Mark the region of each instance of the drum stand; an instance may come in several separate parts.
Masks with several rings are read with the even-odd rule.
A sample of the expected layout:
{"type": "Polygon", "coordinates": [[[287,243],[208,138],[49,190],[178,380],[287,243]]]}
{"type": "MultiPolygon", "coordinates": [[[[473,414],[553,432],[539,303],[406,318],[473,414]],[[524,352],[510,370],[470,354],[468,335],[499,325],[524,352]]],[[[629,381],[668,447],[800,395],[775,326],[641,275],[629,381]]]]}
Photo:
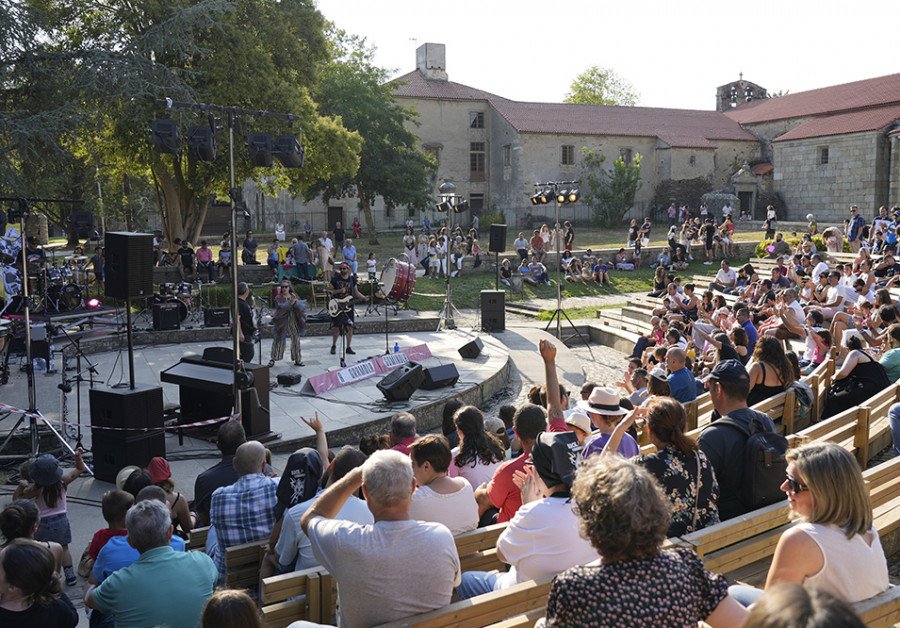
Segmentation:
{"type": "MultiPolygon", "coordinates": [[[[375,302],[375,294],[379,288],[383,288],[383,284],[376,280],[369,282],[370,286],[370,293],[369,304],[366,310],[365,315],[372,313],[380,316],[379,306],[375,302]]],[[[387,308],[387,304],[383,303],[386,310],[387,308]]]]}

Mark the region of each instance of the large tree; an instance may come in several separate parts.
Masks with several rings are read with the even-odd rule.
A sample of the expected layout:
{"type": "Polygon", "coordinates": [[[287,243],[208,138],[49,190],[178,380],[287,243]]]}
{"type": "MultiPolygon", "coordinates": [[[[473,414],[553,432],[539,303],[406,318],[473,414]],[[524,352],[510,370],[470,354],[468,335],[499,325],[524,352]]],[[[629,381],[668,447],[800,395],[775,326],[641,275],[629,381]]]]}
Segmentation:
{"type": "Polygon", "coordinates": [[[602,105],[636,106],[639,97],[638,93],[630,82],[616,74],[613,70],[593,65],[577,76],[571,85],[569,93],[565,97],[564,102],[570,103],[602,105]]]}
{"type": "Polygon", "coordinates": [[[364,214],[369,244],[378,244],[376,227],[372,215],[372,206],[377,196],[381,196],[387,207],[408,206],[423,208],[432,202],[429,187],[429,176],[435,166],[418,147],[419,138],[407,127],[407,123],[415,122],[417,113],[396,103],[393,96],[394,84],[387,82],[387,71],[372,65],[374,50],[367,47],[364,40],[335,31],[335,61],[324,65],[316,97],[322,113],[340,117],[346,128],[358,132],[363,141],[358,172],[351,176],[343,175],[321,177],[307,192],[309,198],[320,195],[325,199],[357,196],[360,209],[364,214]]]}
{"type": "Polygon", "coordinates": [[[154,0],[30,0],[51,17],[48,35],[61,49],[102,50],[117,52],[119,63],[98,74],[98,80],[130,87],[94,104],[102,113],[81,129],[79,150],[103,163],[113,181],[129,182],[134,177],[150,176],[155,186],[165,229],[170,239],[177,237],[197,240],[209,205],[216,195],[226,196],[229,188],[226,116],[213,111],[165,111],[153,103],[162,98],[295,114],[294,124],[243,115],[235,139],[236,181],[255,176],[289,188],[295,195],[323,176],[356,172],[360,139],[346,130],[336,118],[320,115],[310,93],[316,86],[318,69],[330,58],[324,20],[311,0],[177,0],[161,3],[154,0]],[[154,117],[172,117],[184,132],[188,125],[212,123],[219,129],[218,158],[213,164],[199,161],[187,150],[171,156],[153,151],[148,132],[154,117]],[[246,157],[246,136],[252,129],[301,134],[308,155],[303,170],[284,170],[277,162],[273,168],[253,171],[246,157]]]}
{"type": "Polygon", "coordinates": [[[594,150],[584,149],[581,178],[582,184],[582,201],[592,209],[595,223],[609,227],[619,227],[625,214],[632,207],[637,190],[642,186],[641,175],[641,154],[636,154],[628,164],[622,156],[616,159],[611,170],[604,168],[605,156],[594,150]]]}

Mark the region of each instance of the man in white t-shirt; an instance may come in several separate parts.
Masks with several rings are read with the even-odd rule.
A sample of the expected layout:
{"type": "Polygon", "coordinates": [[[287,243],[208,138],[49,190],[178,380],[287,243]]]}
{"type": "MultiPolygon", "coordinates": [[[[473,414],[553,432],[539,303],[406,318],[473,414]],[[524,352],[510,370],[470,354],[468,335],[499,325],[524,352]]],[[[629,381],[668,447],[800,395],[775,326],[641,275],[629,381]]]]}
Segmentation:
{"type": "Polygon", "coordinates": [[[811,262],[815,265],[810,275],[812,278],[813,282],[818,282],[819,276],[822,273],[829,273],[829,267],[827,263],[823,261],[822,256],[818,253],[811,256],[811,262]]]}
{"type": "Polygon", "coordinates": [[[733,209],[730,201],[726,201],[726,202],[722,209],[722,220],[724,221],[726,217],[733,215],[733,209]]]}
{"type": "Polygon", "coordinates": [[[453,589],[460,581],[460,563],[453,537],[445,525],[411,520],[409,512],[415,484],[410,457],[397,451],[383,450],[372,454],[361,467],[353,469],[343,478],[325,490],[301,518],[301,528],[309,538],[314,555],[336,580],[339,588],[338,625],[367,628],[440,608],[450,602],[453,589]],[[336,519],[343,505],[361,487],[375,523],[366,525],[336,519]]]}
{"type": "Polygon", "coordinates": [[[709,289],[721,291],[727,293],[733,291],[737,282],[737,274],[730,266],[727,260],[723,259],[720,265],[720,269],[716,274],[714,282],[710,283],[709,289]]]}
{"type": "Polygon", "coordinates": [[[845,308],[846,294],[844,287],[840,284],[841,274],[837,271],[831,271],[827,275],[829,286],[827,290],[825,303],[818,307],[824,318],[828,320],[832,319],[836,313],[844,311],[845,308]]]}
{"type": "Polygon", "coordinates": [[[771,325],[765,325],[760,334],[772,336],[782,340],[787,339],[799,339],[805,336],[803,326],[806,316],[798,300],[797,290],[789,289],[784,291],[780,299],[776,302],[775,309],[776,316],[771,325]]]}
{"type": "Polygon", "coordinates": [[[582,461],[582,447],[573,432],[545,432],[539,435],[531,452],[533,465],[526,475],[522,488],[523,504],[498,539],[497,546],[498,557],[511,565],[510,571],[501,574],[485,572],[465,572],[457,589],[460,599],[466,599],[533,579],[561,572],[569,568],[599,559],[595,548],[579,534],[579,518],[574,514],[570,497],[570,488],[576,472],[582,461]]]}

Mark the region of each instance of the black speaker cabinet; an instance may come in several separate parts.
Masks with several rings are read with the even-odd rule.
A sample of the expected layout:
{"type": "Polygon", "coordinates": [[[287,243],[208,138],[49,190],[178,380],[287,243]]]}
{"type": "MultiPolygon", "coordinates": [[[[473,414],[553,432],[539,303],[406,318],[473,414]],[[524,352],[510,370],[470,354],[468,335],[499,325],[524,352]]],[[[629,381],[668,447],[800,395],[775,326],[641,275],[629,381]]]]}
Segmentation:
{"type": "Polygon", "coordinates": [[[419,363],[411,362],[394,370],[376,384],[377,387],[388,401],[408,401],[415,390],[421,386],[425,378],[424,368],[419,363]]]}
{"type": "Polygon", "coordinates": [[[91,389],[89,394],[92,431],[92,447],[95,477],[114,484],[118,471],[129,465],[146,466],[153,457],[165,457],[166,453],[164,432],[160,429],[146,430],[150,428],[163,428],[163,396],[161,387],[140,386],[134,389],[91,389]],[[97,429],[105,427],[125,428],[125,430],[115,430],[97,429]]]}
{"type": "Polygon", "coordinates": [[[459,378],[459,374],[457,368],[454,363],[452,363],[424,369],[424,380],[420,388],[427,390],[433,390],[448,386],[452,386],[456,384],[459,378]]]}
{"type": "Polygon", "coordinates": [[[505,291],[487,290],[481,291],[481,326],[483,331],[501,331],[505,329],[505,291]]]}
{"type": "MultiPolygon", "coordinates": [[[[244,368],[252,378],[252,385],[241,391],[242,424],[249,439],[267,435],[270,431],[269,390],[270,392],[269,367],[265,364],[245,364],[244,368]]],[[[203,388],[195,388],[188,384],[180,384],[179,389],[179,403],[181,407],[182,422],[187,423],[221,417],[229,415],[234,405],[234,396],[230,392],[225,394],[213,394],[203,388]]],[[[208,348],[204,353],[204,359],[216,362],[212,354],[207,355],[208,348]]]]}
{"type": "Polygon", "coordinates": [[[153,294],[153,238],[151,234],[121,232],[110,232],[105,235],[105,296],[121,299],[145,297],[153,294]]]}
{"type": "Polygon", "coordinates": [[[503,253],[506,249],[507,224],[492,224],[490,227],[489,252],[498,253],[503,253]]]}
{"type": "Polygon", "coordinates": [[[218,327],[227,326],[230,322],[230,308],[217,308],[211,307],[204,310],[204,326],[209,327],[218,327]]]}
{"type": "Polygon", "coordinates": [[[180,314],[177,300],[172,302],[160,303],[154,304],[152,309],[153,329],[159,331],[171,330],[180,328],[180,314]]]}
{"type": "Polygon", "coordinates": [[[476,337],[475,339],[459,348],[459,353],[463,359],[473,359],[477,357],[483,349],[483,343],[481,339],[476,337]]]}

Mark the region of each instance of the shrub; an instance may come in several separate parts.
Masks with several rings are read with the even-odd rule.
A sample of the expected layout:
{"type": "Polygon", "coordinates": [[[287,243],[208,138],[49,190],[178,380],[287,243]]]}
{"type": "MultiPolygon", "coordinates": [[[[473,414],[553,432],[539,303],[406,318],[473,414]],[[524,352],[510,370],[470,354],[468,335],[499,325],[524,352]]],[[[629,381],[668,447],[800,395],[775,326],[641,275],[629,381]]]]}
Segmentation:
{"type": "MultiPolygon", "coordinates": [[[[769,253],[765,248],[774,243],[774,239],[763,239],[755,246],[755,254],[757,258],[765,258],[769,253]]],[[[813,235],[812,241],[817,251],[822,252],[827,251],[827,247],[821,235],[813,235]]],[[[801,237],[783,238],[792,248],[796,248],[801,243],[801,237]]],[[[843,243],[843,252],[851,252],[848,241],[844,238],[843,243]]]]}

